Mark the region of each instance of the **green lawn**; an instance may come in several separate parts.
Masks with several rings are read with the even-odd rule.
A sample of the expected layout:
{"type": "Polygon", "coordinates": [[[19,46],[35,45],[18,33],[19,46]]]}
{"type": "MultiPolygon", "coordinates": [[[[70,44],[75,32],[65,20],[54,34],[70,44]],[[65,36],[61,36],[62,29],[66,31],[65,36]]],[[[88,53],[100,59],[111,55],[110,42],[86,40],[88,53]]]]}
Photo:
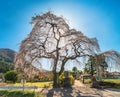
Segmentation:
{"type": "MultiPolygon", "coordinates": [[[[25,86],[36,86],[40,88],[51,87],[52,87],[52,83],[54,82],[51,81],[49,82],[29,82],[25,83],[25,86]]],[[[0,85],[3,86],[22,86],[22,84],[20,83],[11,84],[9,83],[10,84],[5,83],[1,83],[0,85]]]]}
{"type": "MultiPolygon", "coordinates": [[[[103,79],[103,83],[104,85],[108,85],[113,88],[117,88],[120,89],[120,79],[103,79]]],[[[91,79],[86,79],[85,78],[84,83],[86,83],[86,84],[91,82],[91,79]]]]}
{"type": "Polygon", "coordinates": [[[111,87],[120,89],[120,79],[104,79],[103,82],[105,82],[107,84],[111,84],[111,87]]]}
{"type": "Polygon", "coordinates": [[[120,84],[120,79],[103,79],[104,82],[109,82],[113,83],[120,84]]]}
{"type": "Polygon", "coordinates": [[[42,96],[39,92],[35,92],[25,91],[26,92],[21,91],[17,91],[5,90],[0,90],[0,97],[43,97],[43,94],[42,96]]]}
{"type": "MultiPolygon", "coordinates": [[[[52,87],[52,82],[28,82],[24,85],[27,86],[36,86],[41,88],[46,87],[52,87]]],[[[19,83],[15,83],[14,86],[21,86],[21,84],[19,83]]]]}
{"type": "MultiPolygon", "coordinates": [[[[19,90],[15,91],[16,90],[0,90],[0,97],[45,97],[38,92],[28,91],[26,91],[24,92],[19,90]]],[[[54,82],[50,81],[52,82],[28,82],[24,85],[27,86],[35,86],[43,88],[48,87],[52,87],[52,83],[54,82]]],[[[0,83],[0,86],[23,86],[19,83],[12,84],[11,82],[11,84],[9,83],[10,84],[6,83],[0,83]]]]}
{"type": "Polygon", "coordinates": [[[86,84],[91,83],[91,79],[87,78],[84,79],[84,84],[86,84]]]}

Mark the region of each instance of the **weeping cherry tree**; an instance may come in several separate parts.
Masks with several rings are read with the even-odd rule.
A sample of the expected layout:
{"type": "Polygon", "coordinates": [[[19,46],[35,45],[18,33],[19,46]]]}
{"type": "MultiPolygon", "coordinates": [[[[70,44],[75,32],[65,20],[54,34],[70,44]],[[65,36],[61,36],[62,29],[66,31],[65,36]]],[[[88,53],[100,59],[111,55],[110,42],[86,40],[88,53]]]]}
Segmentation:
{"type": "Polygon", "coordinates": [[[43,65],[41,61],[40,63],[40,59],[48,59],[51,63],[52,69],[53,75],[54,73],[53,82],[53,87],[58,87],[59,85],[57,81],[58,80],[57,73],[59,77],[60,76],[64,70],[64,67],[67,61],[72,60],[74,60],[79,57],[83,57],[88,55],[93,54],[99,50],[99,46],[97,42],[96,38],[89,38],[86,36],[81,32],[74,29],[70,29],[69,25],[66,22],[63,18],[55,15],[50,12],[48,12],[42,15],[38,15],[32,18],[31,24],[33,25],[33,28],[28,37],[23,40],[21,44],[20,49],[16,56],[15,63],[16,61],[16,67],[24,67],[29,68],[29,65],[33,65],[36,62],[43,65]]]}

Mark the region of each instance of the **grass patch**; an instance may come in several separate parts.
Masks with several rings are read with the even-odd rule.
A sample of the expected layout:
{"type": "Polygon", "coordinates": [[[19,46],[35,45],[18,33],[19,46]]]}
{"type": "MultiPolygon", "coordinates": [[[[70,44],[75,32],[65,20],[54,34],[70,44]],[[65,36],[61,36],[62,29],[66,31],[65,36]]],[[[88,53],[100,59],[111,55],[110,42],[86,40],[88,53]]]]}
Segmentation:
{"type": "MultiPolygon", "coordinates": [[[[103,79],[101,83],[100,81],[99,84],[102,86],[107,86],[111,88],[113,88],[120,89],[120,79],[103,79]]],[[[84,79],[84,83],[86,84],[91,83],[91,79],[84,79]]]]}
{"type": "Polygon", "coordinates": [[[115,88],[120,89],[120,79],[104,79],[103,82],[104,84],[108,85],[112,88],[115,88]]]}
{"type": "Polygon", "coordinates": [[[120,79],[103,79],[104,82],[109,82],[113,83],[120,84],[120,79]]]}
{"type": "MultiPolygon", "coordinates": [[[[29,82],[25,83],[25,86],[36,86],[40,88],[51,87],[52,87],[53,82],[51,81],[49,82],[29,82]]],[[[5,83],[1,83],[3,84],[0,84],[2,86],[22,86],[22,84],[20,83],[16,83],[14,84],[10,83],[12,84],[8,83],[10,84],[5,83]]]]}
{"type": "Polygon", "coordinates": [[[13,91],[7,90],[9,91],[5,90],[0,90],[0,97],[43,97],[43,95],[38,92],[24,91],[26,92],[20,91],[13,91]]]}
{"type": "Polygon", "coordinates": [[[88,79],[84,79],[84,83],[87,84],[91,83],[91,79],[87,78],[88,79]]]}

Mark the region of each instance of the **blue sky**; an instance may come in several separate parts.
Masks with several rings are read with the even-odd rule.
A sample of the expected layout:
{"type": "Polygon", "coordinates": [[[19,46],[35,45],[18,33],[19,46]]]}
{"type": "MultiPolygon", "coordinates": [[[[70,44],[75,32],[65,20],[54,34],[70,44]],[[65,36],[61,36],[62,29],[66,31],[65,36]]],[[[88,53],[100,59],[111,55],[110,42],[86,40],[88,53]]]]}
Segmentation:
{"type": "Polygon", "coordinates": [[[32,27],[29,23],[31,20],[32,16],[35,16],[35,14],[41,14],[46,12],[50,10],[55,14],[59,16],[63,16],[69,24],[71,28],[74,28],[81,31],[86,35],[90,37],[95,37],[97,38],[100,45],[101,51],[103,51],[111,49],[118,50],[116,51],[120,52],[120,7],[120,1],[118,0],[0,0],[0,48],[9,48],[18,51],[21,42],[30,32],[32,28],[32,27]]]}

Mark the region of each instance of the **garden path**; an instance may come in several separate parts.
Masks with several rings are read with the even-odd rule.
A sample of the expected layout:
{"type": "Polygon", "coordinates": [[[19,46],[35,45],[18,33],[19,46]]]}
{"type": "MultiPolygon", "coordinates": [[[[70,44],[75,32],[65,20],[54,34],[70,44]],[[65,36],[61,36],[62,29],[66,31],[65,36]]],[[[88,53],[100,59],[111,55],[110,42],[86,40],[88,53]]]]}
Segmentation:
{"type": "Polygon", "coordinates": [[[115,89],[117,90],[113,89],[115,90],[111,89],[98,89],[90,88],[88,85],[84,84],[81,82],[77,80],[75,80],[75,84],[70,88],[57,88],[51,89],[53,88],[48,88],[40,89],[40,92],[46,96],[44,97],[120,97],[120,89],[115,89]]]}

